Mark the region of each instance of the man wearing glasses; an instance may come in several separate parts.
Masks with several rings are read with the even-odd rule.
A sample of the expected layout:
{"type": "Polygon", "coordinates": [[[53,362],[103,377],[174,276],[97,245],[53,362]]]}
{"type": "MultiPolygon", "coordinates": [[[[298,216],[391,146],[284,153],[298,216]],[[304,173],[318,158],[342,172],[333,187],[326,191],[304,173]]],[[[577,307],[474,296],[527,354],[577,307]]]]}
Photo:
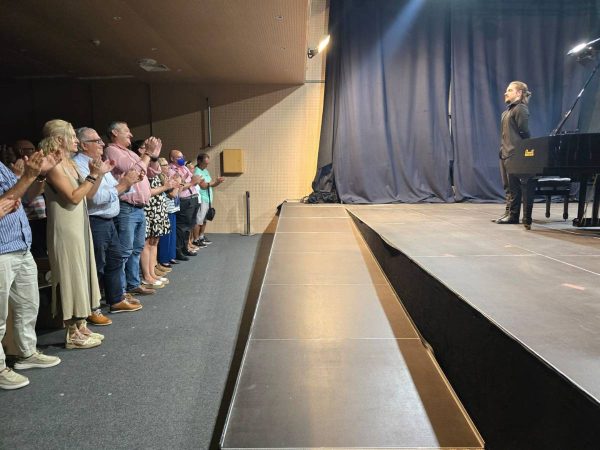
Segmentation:
{"type": "MultiPolygon", "coordinates": [[[[104,297],[110,307],[111,313],[136,311],[142,308],[140,302],[129,294],[125,294],[125,276],[124,269],[125,253],[122,246],[113,219],[120,213],[119,195],[129,190],[132,185],[139,181],[140,173],[132,169],[124,175],[118,182],[109,171],[104,175],[100,183],[96,183],[87,195],[87,202],[90,226],[92,232],[97,272],[100,285],[104,287],[104,297]]],[[[82,176],[86,176],[90,173],[89,162],[102,157],[105,144],[94,129],[83,127],[76,131],[79,142],[79,153],[73,158],[82,176]]],[[[89,322],[96,325],[108,325],[113,322],[103,315],[98,307],[88,318],[89,322]]]]}

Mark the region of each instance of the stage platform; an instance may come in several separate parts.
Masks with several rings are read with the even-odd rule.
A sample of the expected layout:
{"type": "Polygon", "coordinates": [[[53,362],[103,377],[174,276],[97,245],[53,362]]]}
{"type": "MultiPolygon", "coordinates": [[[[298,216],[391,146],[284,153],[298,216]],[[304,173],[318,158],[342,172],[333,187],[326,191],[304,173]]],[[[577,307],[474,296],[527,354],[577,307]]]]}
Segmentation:
{"type": "MultiPolygon", "coordinates": [[[[544,205],[535,204],[533,229],[527,232],[522,225],[500,225],[490,222],[502,212],[502,205],[476,204],[421,204],[417,205],[379,205],[347,206],[358,226],[417,327],[432,348],[441,366],[491,449],[600,449],[600,341],[600,231],[575,228],[561,218],[562,208],[554,207],[556,216],[544,219],[544,205]]],[[[571,214],[577,208],[571,204],[571,214]]]]}
{"type": "Polygon", "coordinates": [[[343,205],[316,206],[288,203],[283,205],[255,314],[220,446],[225,449],[258,448],[315,448],[482,449],[483,442],[440,369],[429,348],[425,345],[343,205]]]}
{"type": "Polygon", "coordinates": [[[520,225],[499,225],[491,222],[504,208],[495,204],[306,205],[286,202],[283,207],[251,331],[221,443],[222,448],[480,448],[484,444],[490,450],[600,449],[600,296],[600,231],[575,228],[561,218],[563,208],[555,207],[550,219],[544,219],[544,204],[535,205],[531,232],[520,225]]]}

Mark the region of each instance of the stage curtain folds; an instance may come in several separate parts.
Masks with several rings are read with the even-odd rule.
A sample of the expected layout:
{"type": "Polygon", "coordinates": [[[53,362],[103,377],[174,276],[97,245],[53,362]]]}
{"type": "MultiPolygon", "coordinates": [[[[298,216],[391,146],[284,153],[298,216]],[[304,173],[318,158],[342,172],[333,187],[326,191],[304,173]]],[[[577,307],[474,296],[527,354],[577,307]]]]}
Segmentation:
{"type": "MultiPolygon", "coordinates": [[[[500,132],[499,118],[504,109],[503,94],[508,83],[514,80],[526,81],[532,94],[529,106],[531,136],[548,135],[555,127],[578,93],[589,70],[566,55],[570,48],[594,35],[595,23],[595,2],[584,0],[569,2],[558,0],[536,0],[527,2],[512,0],[497,2],[478,0],[459,0],[451,3],[452,83],[452,130],[455,155],[454,178],[457,200],[501,200],[504,196],[500,176],[498,159],[500,132]]],[[[565,131],[577,129],[578,107],[566,124],[565,131]]]]}
{"type": "Polygon", "coordinates": [[[447,201],[452,198],[448,162],[451,157],[451,141],[447,123],[447,100],[449,96],[449,44],[443,37],[448,35],[449,19],[448,2],[407,1],[403,2],[377,2],[362,0],[331,1],[330,8],[330,32],[333,40],[327,58],[325,104],[321,136],[320,168],[332,159],[337,189],[342,201],[348,203],[366,203],[447,201]]]}
{"type": "MultiPolygon", "coordinates": [[[[342,201],[348,203],[434,202],[502,200],[503,195],[498,166],[499,118],[504,107],[502,94],[508,82],[519,78],[528,83],[533,93],[530,105],[532,136],[547,135],[556,125],[574,98],[590,70],[564,55],[576,43],[596,37],[598,23],[595,2],[591,0],[568,2],[560,0],[503,1],[475,0],[331,0],[329,26],[332,39],[327,55],[325,95],[317,174],[314,187],[323,187],[318,174],[332,174],[327,165],[332,164],[337,189],[342,201]]],[[[576,129],[578,109],[565,129],[576,129]]]]}

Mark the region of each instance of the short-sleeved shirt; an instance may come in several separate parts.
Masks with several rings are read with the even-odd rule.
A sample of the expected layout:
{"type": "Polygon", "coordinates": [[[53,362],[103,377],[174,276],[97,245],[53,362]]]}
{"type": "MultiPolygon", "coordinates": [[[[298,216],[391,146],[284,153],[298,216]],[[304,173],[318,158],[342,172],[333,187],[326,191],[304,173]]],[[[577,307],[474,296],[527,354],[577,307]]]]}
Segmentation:
{"type": "MultiPolygon", "coordinates": [[[[209,190],[210,192],[210,203],[212,203],[213,197],[213,192],[212,187],[209,186],[207,189],[200,188],[201,203],[209,203],[209,190]]],[[[211,176],[207,168],[205,169],[201,169],[197,166],[194,171],[194,175],[199,175],[203,178],[205,182],[210,183],[212,180],[211,176]]]]}
{"type": "MultiPolygon", "coordinates": [[[[0,254],[4,254],[19,251],[24,251],[30,249],[32,236],[30,225],[23,207],[19,206],[17,210],[0,218],[0,254]]],[[[18,181],[13,172],[0,162],[0,196],[10,190],[18,181]]]]}
{"type": "Polygon", "coordinates": [[[151,196],[149,180],[147,179],[155,176],[160,172],[150,167],[146,168],[137,154],[132,151],[117,144],[111,143],[106,147],[104,151],[107,158],[115,162],[115,166],[112,171],[113,176],[118,180],[127,172],[132,169],[143,170],[146,174],[141,181],[134,184],[129,191],[121,194],[120,199],[128,203],[138,206],[147,205],[151,196]]]}
{"type": "MultiPolygon", "coordinates": [[[[171,163],[169,166],[169,178],[176,174],[180,175],[182,179],[182,183],[186,184],[190,182],[192,178],[192,174],[188,168],[184,166],[179,166],[176,164],[171,163]]],[[[180,190],[179,195],[180,198],[188,198],[194,195],[197,195],[198,193],[195,185],[183,190],[180,190]]]]}

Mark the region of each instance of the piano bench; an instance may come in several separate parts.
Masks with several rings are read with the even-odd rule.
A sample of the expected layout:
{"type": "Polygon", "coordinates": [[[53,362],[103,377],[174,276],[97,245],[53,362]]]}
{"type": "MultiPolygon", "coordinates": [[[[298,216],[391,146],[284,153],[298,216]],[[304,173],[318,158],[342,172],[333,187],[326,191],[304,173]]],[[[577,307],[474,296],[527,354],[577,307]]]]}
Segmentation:
{"type": "Polygon", "coordinates": [[[550,218],[550,208],[552,196],[563,196],[563,218],[565,221],[568,217],[568,207],[571,185],[571,178],[541,178],[536,181],[535,195],[545,196],[546,209],[545,214],[546,218],[550,218]]]}

